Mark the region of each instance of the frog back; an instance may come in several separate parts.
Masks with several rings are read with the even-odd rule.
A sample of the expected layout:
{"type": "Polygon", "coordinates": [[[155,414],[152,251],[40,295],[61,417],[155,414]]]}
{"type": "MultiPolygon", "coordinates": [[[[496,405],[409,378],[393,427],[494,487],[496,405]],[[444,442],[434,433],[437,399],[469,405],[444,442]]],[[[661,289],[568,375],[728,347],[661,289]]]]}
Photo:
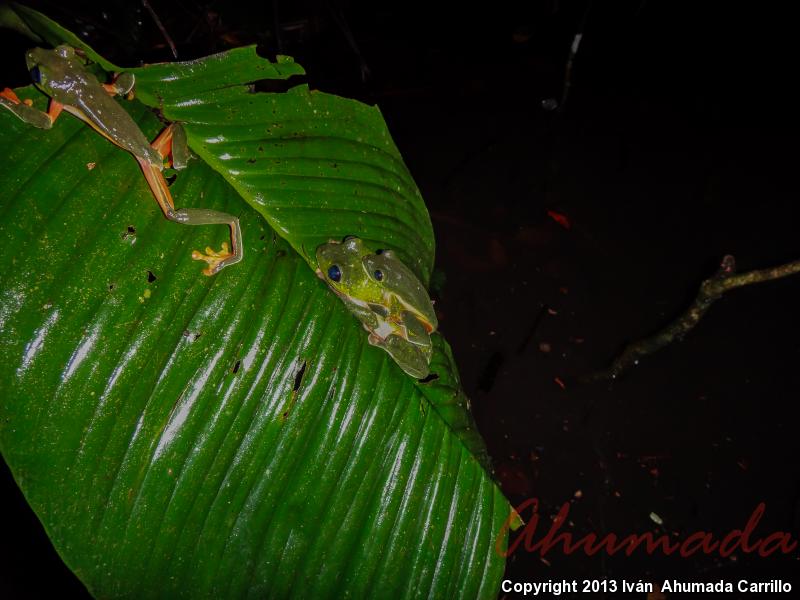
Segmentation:
{"type": "Polygon", "coordinates": [[[108,94],[98,83],[97,87],[89,86],[83,94],[77,94],[71,105],[65,105],[64,109],[83,120],[99,133],[121,148],[128,151],[138,158],[146,160],[150,164],[163,169],[163,160],[159,153],[153,148],[139,127],[133,119],[117,100],[108,94]]]}
{"type": "Polygon", "coordinates": [[[380,251],[382,252],[368,254],[363,257],[364,267],[372,277],[377,277],[380,272],[380,283],[385,292],[391,295],[408,310],[419,315],[429,329],[429,333],[437,329],[438,323],[433,305],[427,292],[414,273],[390,251],[380,251]]]}

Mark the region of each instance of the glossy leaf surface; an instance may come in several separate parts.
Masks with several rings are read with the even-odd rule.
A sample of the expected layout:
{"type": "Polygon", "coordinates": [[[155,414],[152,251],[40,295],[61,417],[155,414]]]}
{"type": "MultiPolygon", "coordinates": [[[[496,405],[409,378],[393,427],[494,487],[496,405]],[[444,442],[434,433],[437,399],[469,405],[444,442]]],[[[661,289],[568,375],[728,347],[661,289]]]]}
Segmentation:
{"type": "Polygon", "coordinates": [[[324,243],[356,234],[374,247],[390,248],[427,283],[432,268],[434,247],[431,223],[421,195],[402,160],[378,108],[309,89],[304,84],[292,88],[286,93],[252,93],[247,83],[259,77],[285,77],[298,71],[294,63],[286,59],[274,65],[256,55],[254,47],[240,49],[191,63],[155,65],[136,70],[137,89],[144,102],[159,108],[167,119],[184,123],[191,149],[228,180],[244,199],[265,217],[272,227],[315,267],[314,248],[324,243]]]}
{"type": "Polygon", "coordinates": [[[424,202],[395,145],[378,108],[297,85],[286,93],[254,93],[251,83],[260,80],[282,80],[305,72],[291,58],[279,56],[274,64],[256,54],[255,47],[240,48],[194,61],[150,65],[139,68],[122,68],[110,63],[71,33],[35,11],[15,4],[0,11],[0,25],[14,26],[18,22],[51,46],[63,43],[80,46],[88,57],[110,73],[123,70],[136,74],[136,94],[140,101],[161,111],[167,120],[184,122],[190,148],[219,173],[252,205],[283,238],[315,268],[314,250],[318,245],[350,235],[357,235],[375,247],[391,249],[427,284],[432,269],[434,254],[433,230],[424,202]]]}
{"type": "MultiPolygon", "coordinates": [[[[211,278],[204,278],[190,251],[225,240],[224,227],[183,227],[162,218],[132,158],[68,115],[50,131],[33,130],[3,110],[0,114],[0,393],[0,446],[8,465],[65,561],[97,596],[228,597],[364,597],[378,590],[389,597],[493,597],[505,562],[494,553],[494,538],[510,511],[507,502],[463,440],[477,436],[464,419],[466,435],[442,416],[461,388],[451,372],[426,389],[403,374],[384,352],[368,345],[363,330],[296,252],[204,161],[192,161],[171,188],[180,205],[216,208],[240,215],[245,236],[245,261],[211,278]]],[[[154,137],[161,125],[148,110],[135,102],[128,105],[148,137],[154,137]]],[[[437,364],[449,363],[443,349],[437,364]]]]}

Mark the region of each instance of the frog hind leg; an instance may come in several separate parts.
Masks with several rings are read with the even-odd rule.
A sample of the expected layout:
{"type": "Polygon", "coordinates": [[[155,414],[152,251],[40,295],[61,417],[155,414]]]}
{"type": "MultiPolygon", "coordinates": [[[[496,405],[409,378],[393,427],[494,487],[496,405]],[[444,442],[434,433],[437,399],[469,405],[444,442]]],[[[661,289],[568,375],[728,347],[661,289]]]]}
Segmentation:
{"type": "Polygon", "coordinates": [[[429,364],[430,358],[422,348],[410,343],[398,335],[389,335],[382,343],[374,344],[384,349],[405,373],[417,379],[423,379],[430,373],[429,364]]]}
{"type": "Polygon", "coordinates": [[[189,154],[188,146],[184,129],[179,123],[172,123],[161,132],[151,145],[161,156],[167,159],[169,165],[176,170],[180,170],[185,168],[188,162],[189,154]]]}
{"type": "Polygon", "coordinates": [[[176,209],[166,181],[158,165],[154,165],[144,158],[137,157],[144,175],[153,195],[167,219],[184,224],[193,225],[226,224],[230,227],[231,248],[224,242],[219,253],[207,247],[205,253],[195,250],[192,254],[192,259],[206,262],[209,266],[202,271],[204,275],[211,276],[226,267],[241,261],[243,257],[242,238],[241,230],[238,218],[229,214],[209,209],[190,208],[176,209]]]}
{"type": "Polygon", "coordinates": [[[242,235],[238,218],[223,212],[206,209],[179,209],[176,214],[179,222],[192,225],[219,224],[229,224],[232,247],[229,249],[227,242],[221,243],[221,249],[218,253],[208,246],[203,253],[195,249],[192,253],[192,259],[206,262],[209,266],[202,271],[206,276],[211,276],[226,267],[240,262],[244,256],[241,244],[242,235]]]}
{"type": "Polygon", "coordinates": [[[412,343],[422,346],[430,345],[430,335],[424,323],[413,313],[409,311],[402,311],[402,322],[405,327],[406,339],[412,343]]]}

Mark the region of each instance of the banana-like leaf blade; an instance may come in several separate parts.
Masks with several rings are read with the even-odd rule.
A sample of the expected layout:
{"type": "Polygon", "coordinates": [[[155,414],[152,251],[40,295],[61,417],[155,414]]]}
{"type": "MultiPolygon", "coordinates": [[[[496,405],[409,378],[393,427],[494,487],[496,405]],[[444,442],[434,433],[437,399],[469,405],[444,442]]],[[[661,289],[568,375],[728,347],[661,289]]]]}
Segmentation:
{"type": "Polygon", "coordinates": [[[250,84],[260,80],[284,79],[305,73],[291,58],[279,56],[274,64],[258,56],[254,46],[236,49],[194,61],[149,65],[141,68],[123,69],[106,60],[75,35],[34,10],[16,4],[0,7],[0,26],[10,27],[55,46],[63,42],[82,49],[86,56],[110,73],[126,70],[136,76],[136,93],[141,102],[160,110],[168,120],[184,122],[190,148],[228,181],[314,269],[314,250],[319,244],[356,234],[374,247],[391,248],[427,284],[435,258],[433,231],[424,202],[387,129],[379,109],[297,85],[290,93],[254,93],[250,84]]]}
{"type": "MultiPolygon", "coordinates": [[[[203,277],[189,252],[225,240],[225,228],[180,226],[162,218],[132,158],[68,115],[50,131],[37,131],[0,110],[0,450],[63,559],[98,597],[363,597],[379,591],[386,597],[494,597],[505,561],[494,552],[494,539],[510,512],[507,501],[469,449],[422,391],[384,352],[368,345],[362,328],[299,257],[221,176],[201,161],[192,161],[171,188],[180,205],[214,208],[240,215],[246,243],[246,260],[212,278],[203,277]]],[[[128,105],[147,135],[154,138],[161,124],[139,104],[128,105]]],[[[445,386],[428,392],[446,398],[445,386]]]]}
{"type": "Polygon", "coordinates": [[[427,283],[434,259],[433,231],[425,204],[392,139],[378,108],[310,89],[304,85],[295,86],[286,93],[256,93],[248,84],[259,79],[284,78],[297,73],[297,66],[284,56],[275,64],[257,56],[254,47],[242,48],[188,63],[165,63],[131,70],[137,78],[137,92],[144,103],[159,108],[168,120],[184,123],[190,148],[219,173],[315,268],[314,249],[321,244],[356,234],[373,247],[391,249],[427,283]]]}

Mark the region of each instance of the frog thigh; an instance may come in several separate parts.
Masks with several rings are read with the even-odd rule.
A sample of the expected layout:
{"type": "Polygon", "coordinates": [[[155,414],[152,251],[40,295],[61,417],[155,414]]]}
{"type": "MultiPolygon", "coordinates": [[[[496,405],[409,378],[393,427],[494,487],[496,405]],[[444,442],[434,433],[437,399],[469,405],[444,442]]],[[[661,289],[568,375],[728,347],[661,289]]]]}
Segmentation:
{"type": "Polygon", "coordinates": [[[169,157],[172,167],[177,170],[184,169],[187,165],[190,155],[186,135],[183,126],[179,123],[172,123],[164,129],[163,129],[150,146],[162,157],[169,157]]]}
{"type": "Polygon", "coordinates": [[[190,155],[187,138],[184,127],[179,123],[175,122],[170,125],[172,133],[172,145],[171,149],[172,159],[172,165],[174,169],[179,170],[186,168],[190,155]]]}
{"type": "Polygon", "coordinates": [[[430,336],[424,323],[413,313],[409,311],[404,311],[401,313],[402,317],[402,321],[405,326],[407,334],[407,339],[414,344],[422,346],[431,346],[430,336]]]}

